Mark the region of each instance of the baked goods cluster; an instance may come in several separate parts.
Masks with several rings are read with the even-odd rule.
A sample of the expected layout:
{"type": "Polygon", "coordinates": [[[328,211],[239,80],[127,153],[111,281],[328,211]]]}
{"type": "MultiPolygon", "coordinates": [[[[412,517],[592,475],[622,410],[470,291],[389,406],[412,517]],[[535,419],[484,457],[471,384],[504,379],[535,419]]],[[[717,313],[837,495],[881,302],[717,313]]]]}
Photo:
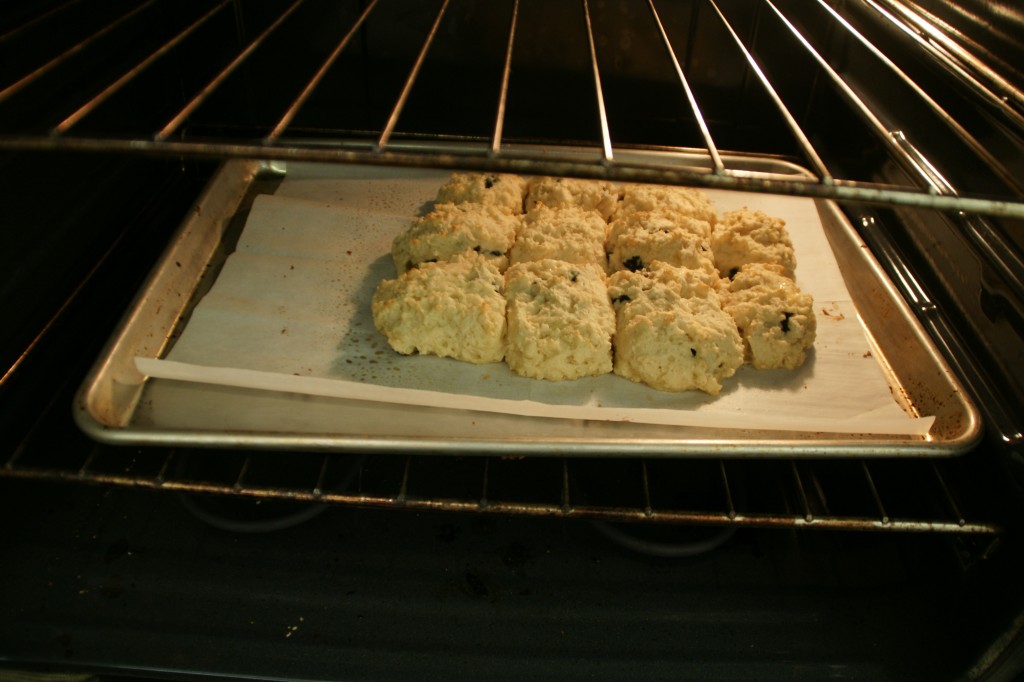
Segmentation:
{"type": "Polygon", "coordinates": [[[432,208],[393,240],[392,255],[398,277],[380,282],[372,301],[373,322],[397,353],[430,354],[476,363],[505,362],[517,375],[555,381],[611,373],[666,391],[700,390],[715,395],[744,362],[760,369],[801,367],[815,339],[816,322],[812,298],[795,284],[796,257],[783,220],[746,208],[719,214],[703,192],[689,188],[544,177],[526,178],[509,174],[454,173],[438,191],[432,208]]]}

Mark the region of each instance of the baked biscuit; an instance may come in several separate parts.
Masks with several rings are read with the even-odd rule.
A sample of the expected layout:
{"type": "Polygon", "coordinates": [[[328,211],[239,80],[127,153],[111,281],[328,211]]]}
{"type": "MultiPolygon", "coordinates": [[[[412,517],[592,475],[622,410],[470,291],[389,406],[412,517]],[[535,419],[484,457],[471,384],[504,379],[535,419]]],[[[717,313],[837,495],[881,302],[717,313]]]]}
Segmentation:
{"type": "Polygon", "coordinates": [[[552,208],[574,206],[597,213],[607,222],[616,210],[620,197],[620,192],[617,186],[610,182],[556,177],[537,177],[528,181],[525,206],[527,213],[538,205],[545,205],[552,208]]]}
{"type": "Polygon", "coordinates": [[[628,184],[623,186],[622,197],[616,212],[616,216],[634,212],[657,211],[677,213],[704,221],[713,227],[717,218],[717,214],[710,200],[704,192],[695,188],[662,185],[628,184]]]}
{"type": "Polygon", "coordinates": [[[808,350],[813,346],[816,334],[816,319],[811,295],[801,291],[780,265],[755,263],[741,266],[730,280],[723,280],[723,308],[733,317],[743,339],[746,358],[757,369],[785,368],[794,369],[804,364],[808,350]]]}
{"type": "Polygon", "coordinates": [[[723,380],[733,375],[743,362],[743,345],[732,318],[722,310],[715,287],[709,284],[706,273],[678,268],[656,262],[650,270],[616,272],[610,276],[608,291],[616,313],[614,372],[618,375],[660,390],[676,392],[697,389],[716,396],[721,390],[723,380]]]}
{"type": "Polygon", "coordinates": [[[423,264],[404,273],[394,280],[385,280],[380,283],[372,299],[372,313],[375,325],[395,351],[402,354],[426,354],[453,358],[473,363],[499,362],[503,359],[506,325],[503,277],[496,267],[478,254],[470,252],[458,255],[449,261],[423,264]]]}
{"type": "Polygon", "coordinates": [[[519,175],[494,173],[489,174],[453,172],[449,180],[439,188],[434,203],[477,203],[493,206],[507,213],[515,215],[523,213],[523,206],[526,190],[526,180],[519,175]]]}
{"type": "Polygon", "coordinates": [[[549,259],[581,264],[591,263],[598,266],[604,272],[607,268],[605,241],[607,225],[597,213],[576,206],[554,207],[539,204],[521,218],[519,229],[509,254],[509,264],[549,259]]]}
{"type": "Polygon", "coordinates": [[[793,278],[796,268],[796,257],[790,237],[782,219],[769,216],[760,211],[744,208],[724,213],[712,232],[711,245],[717,268],[723,277],[730,277],[746,263],[768,263],[780,265],[789,277],[793,278]]]}
{"type": "Polygon", "coordinates": [[[705,261],[700,268],[686,268],[659,261],[655,261],[640,272],[637,278],[624,278],[618,281],[625,282],[632,281],[643,290],[648,291],[654,286],[663,285],[683,298],[699,298],[708,299],[716,303],[720,302],[721,279],[714,267],[705,261]]]}
{"type": "Polygon", "coordinates": [[[445,203],[435,205],[432,211],[416,219],[407,230],[396,236],[392,244],[392,256],[396,269],[399,274],[422,263],[448,260],[459,253],[474,251],[490,259],[502,272],[507,265],[507,252],[512,246],[518,226],[518,219],[492,206],[471,203],[461,204],[445,203]]]}
{"type": "Polygon", "coordinates": [[[508,324],[506,362],[514,373],[528,377],[558,381],[608,373],[612,370],[612,338],[615,328],[615,315],[607,295],[605,275],[596,265],[582,265],[547,259],[511,265],[505,274],[505,289],[508,324]]]}
{"type": "Polygon", "coordinates": [[[712,228],[706,221],[676,213],[661,211],[638,211],[619,215],[609,226],[606,248],[609,254],[609,270],[614,271],[624,269],[635,271],[642,269],[656,261],[660,261],[679,267],[698,269],[714,267],[708,240],[712,228]]]}

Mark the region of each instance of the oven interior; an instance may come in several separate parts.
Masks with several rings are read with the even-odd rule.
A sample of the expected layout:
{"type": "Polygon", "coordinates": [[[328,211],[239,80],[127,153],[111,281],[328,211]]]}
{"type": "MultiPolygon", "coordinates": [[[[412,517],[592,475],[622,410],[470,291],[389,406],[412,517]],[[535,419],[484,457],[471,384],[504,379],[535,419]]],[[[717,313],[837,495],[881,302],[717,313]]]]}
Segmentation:
{"type": "Polygon", "coordinates": [[[4,200],[0,408],[0,505],[5,513],[0,662],[12,671],[100,676],[326,679],[588,677],[816,679],[1012,679],[1023,670],[1020,517],[1024,491],[1020,416],[1024,411],[1024,251],[1022,15],[1011,3],[867,1],[421,2],[74,0],[67,2],[8,2],[0,12],[0,171],[4,200]],[[787,194],[837,201],[983,415],[984,437],[967,453],[948,458],[758,457],[644,458],[417,454],[109,445],[86,438],[72,418],[75,393],[177,228],[223,163],[248,158],[563,175],[787,194]],[[735,170],[723,158],[789,161],[811,171],[810,181],[735,170]],[[629,162],[624,152],[637,149],[693,151],[701,161],[684,165],[629,162]]]}

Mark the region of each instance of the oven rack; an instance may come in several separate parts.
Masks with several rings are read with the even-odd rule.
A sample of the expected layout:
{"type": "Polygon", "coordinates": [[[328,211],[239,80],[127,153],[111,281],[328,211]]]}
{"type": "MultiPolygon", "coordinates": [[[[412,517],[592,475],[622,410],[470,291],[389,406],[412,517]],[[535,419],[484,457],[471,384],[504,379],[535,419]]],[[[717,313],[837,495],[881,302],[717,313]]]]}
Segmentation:
{"type": "MultiPolygon", "coordinates": [[[[337,454],[127,450],[97,446],[72,449],[22,446],[2,462],[0,477],[94,484],[222,497],[415,510],[444,510],[651,523],[939,533],[996,537],[1004,530],[990,519],[984,495],[966,495],[961,482],[971,480],[976,458],[945,462],[751,461],[633,462],[578,460],[372,456],[361,462],[357,492],[329,485],[334,475],[355,465],[352,456],[337,454]],[[637,467],[627,475],[629,493],[579,487],[610,467],[637,467]],[[690,481],[712,482],[713,501],[670,499],[690,481]],[[421,488],[421,466],[456,472],[421,488]],[[546,497],[506,482],[524,478],[545,483],[546,497]],[[195,463],[218,463],[224,471],[193,473],[195,463]],[[829,482],[856,481],[856,499],[829,482]],[[446,481],[464,484],[458,494],[444,487],[446,481]],[[294,467],[308,474],[295,484],[294,467]],[[671,479],[660,476],[666,467],[674,468],[671,479]]],[[[313,0],[289,4],[255,39],[240,27],[237,32],[239,49],[209,82],[214,88],[184,95],[183,106],[154,130],[90,130],[91,118],[118,90],[147,76],[147,58],[105,70],[121,74],[95,85],[85,100],[93,108],[62,113],[50,129],[6,123],[5,112],[48,106],[29,97],[33,90],[44,91],[53,71],[68,67],[147,11],[170,0],[149,0],[63,48],[13,80],[0,82],[0,150],[63,151],[208,158],[248,158],[445,167],[689,184],[747,191],[785,193],[859,202],[1017,217],[1024,216],[1019,190],[998,198],[958,193],[919,149],[912,125],[886,125],[875,100],[858,93],[808,40],[800,42],[802,59],[823,59],[823,77],[834,78],[839,93],[866,121],[909,180],[903,185],[842,176],[827,159],[830,150],[811,143],[806,129],[763,73],[754,43],[731,20],[735,7],[724,0],[684,3],[715,18],[735,36],[735,48],[748,65],[747,76],[778,96],[770,98],[796,140],[795,159],[813,171],[810,180],[726,168],[714,136],[706,136],[705,164],[684,167],[625,163],[620,152],[635,145],[617,142],[604,99],[593,99],[602,135],[588,144],[554,144],[537,155],[504,134],[508,68],[517,41],[531,26],[515,19],[527,1],[509,0],[507,33],[499,41],[508,48],[491,136],[441,134],[402,128],[403,112],[434,38],[426,36],[383,127],[376,130],[311,130],[291,125],[303,106],[296,100],[281,101],[280,115],[255,136],[250,129],[229,126],[212,135],[199,125],[204,103],[253,55],[268,47],[273,34],[313,0]]],[[[850,16],[865,13],[905,34],[970,89],[987,110],[1011,130],[1022,131],[1020,90],[965,56],[924,36],[930,31],[956,42],[910,2],[882,1],[803,3],[820,9],[834,31],[861,42],[850,16]]],[[[968,231],[1008,281],[1019,283],[1021,271],[1013,249],[999,247],[998,233],[981,218],[968,231]]],[[[70,6],[98,9],[98,0],[75,0],[14,24],[0,24],[0,50],[64,14],[70,6]]],[[[963,128],[918,86],[919,104],[942,118],[948,138],[983,155],[976,134],[963,128]]],[[[602,92],[603,53],[591,30],[589,4],[580,0],[578,16],[587,30],[594,91],[602,92]]],[[[803,10],[780,1],[757,3],[756,22],[779,22],[803,10]]],[[[207,7],[244,19],[246,0],[224,1],[207,7]]],[[[666,50],[681,67],[679,85],[690,99],[685,56],[666,50]]],[[[455,14],[459,0],[444,0],[434,23],[455,14]]],[[[702,129],[704,107],[693,97],[691,117],[702,129]]],[[[314,85],[316,70],[295,77],[295,83],[314,85]]],[[[652,18],[670,2],[656,0],[648,5],[652,18]]],[[[367,13],[379,11],[388,0],[367,3],[367,13]]],[[[174,53],[173,45],[164,53],[151,52],[156,63],[174,53]]],[[[909,78],[894,64],[884,64],[899,79],[909,78]]]]}
{"type": "Polygon", "coordinates": [[[930,534],[958,537],[974,547],[967,553],[983,559],[1008,530],[1001,522],[1003,496],[984,482],[1000,475],[998,462],[983,451],[952,458],[808,458],[702,458],[698,459],[534,456],[503,454],[414,454],[154,446],[117,446],[89,440],[68,417],[66,409],[77,389],[76,378],[85,368],[69,369],[64,383],[46,396],[45,405],[24,418],[24,432],[0,451],[0,479],[53,482],[139,490],[225,500],[361,508],[591,520],[650,527],[678,526],[930,534]]]}
{"type": "MultiPolygon", "coordinates": [[[[180,4],[178,13],[191,17],[179,30],[139,50],[107,53],[96,77],[87,68],[79,105],[65,112],[46,98],[51,76],[94,58],[110,43],[166,12],[169,0],[112,3],[109,11],[97,0],[73,0],[51,8],[40,2],[39,15],[15,16],[0,31],[0,50],[34,39],[84,8],[108,19],[83,36],[65,30],[66,42],[53,41],[53,50],[0,81],[0,139],[0,150],[109,152],[169,156],[294,160],[475,169],[690,185],[1019,218],[1024,216],[1018,176],[981,142],[984,131],[970,130],[856,27],[865,20],[901,34],[973,96],[999,126],[1024,132],[1024,96],[1012,79],[986,66],[975,45],[911,2],[901,0],[825,1],[799,4],[768,0],[758,3],[748,26],[748,8],[723,0],[699,0],[683,3],[648,0],[649,23],[690,109],[679,114],[700,132],[702,164],[678,165],[625,161],[618,154],[630,146],[613,139],[614,120],[602,75],[619,55],[596,37],[593,6],[582,0],[565,32],[584,32],[599,137],[571,149],[558,141],[538,156],[505,135],[511,82],[515,82],[517,49],[537,26],[521,20],[528,0],[508,0],[504,32],[493,39],[505,48],[490,137],[457,132],[447,136],[404,127],[406,110],[421,71],[446,40],[446,20],[460,11],[460,0],[440,0],[410,64],[386,116],[370,130],[307,130],[296,124],[339,58],[359,47],[360,31],[390,0],[372,0],[338,36],[326,59],[304,73],[291,73],[292,95],[273,104],[277,116],[260,129],[230,127],[245,118],[243,100],[216,115],[226,122],[215,134],[203,133],[200,123],[207,104],[261,52],[277,62],[272,50],[294,50],[274,40],[305,12],[320,12],[323,23],[331,17],[315,0],[257,3],[244,0],[206,0],[180,4]],[[682,3],[693,23],[711,18],[742,65],[744,82],[755,82],[791,135],[795,158],[812,173],[809,179],[728,168],[701,101],[688,57],[691,47],[670,36],[661,12],[682,3]],[[904,171],[905,184],[844,177],[827,162],[828,151],[812,140],[814,124],[770,77],[762,44],[777,34],[784,45],[767,45],[775,53],[791,53],[796,66],[811,64],[904,171]],[[207,80],[180,94],[180,105],[153,129],[91,129],[90,118],[163,64],[171,61],[195,35],[233,11],[235,36],[224,36],[222,43],[236,45],[207,80]],[[917,110],[937,119],[951,144],[976,157],[1007,185],[999,197],[957,191],[917,144],[929,133],[913,132],[917,110]],[[896,121],[889,105],[846,74],[842,60],[821,38],[853,44],[858,55],[872,59],[885,78],[897,81],[914,102],[899,101],[909,120],[896,121]],[[252,20],[250,6],[273,7],[275,12],[262,23],[252,20]],[[27,124],[5,110],[37,111],[27,124]]],[[[168,82],[163,89],[185,86],[168,82]]]]}
{"type": "Polygon", "coordinates": [[[687,460],[594,458],[359,454],[154,448],[146,450],[98,445],[57,454],[44,447],[19,448],[0,467],[0,477],[56,481],[239,499],[388,509],[584,519],[617,523],[950,534],[988,538],[992,543],[1004,532],[985,499],[953,484],[970,478],[971,458],[924,462],[900,460],[687,460]]]}

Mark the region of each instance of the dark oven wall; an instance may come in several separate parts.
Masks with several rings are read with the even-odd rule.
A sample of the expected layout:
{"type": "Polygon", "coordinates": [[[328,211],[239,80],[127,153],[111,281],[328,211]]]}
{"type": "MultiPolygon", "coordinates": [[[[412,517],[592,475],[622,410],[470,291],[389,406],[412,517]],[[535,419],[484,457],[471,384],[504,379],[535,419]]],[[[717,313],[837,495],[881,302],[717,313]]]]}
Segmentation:
{"type": "MultiPolygon", "coordinates": [[[[225,159],[266,150],[278,159],[329,143],[351,150],[357,163],[382,163],[374,150],[442,6],[446,12],[394,128],[394,146],[489,144],[500,120],[504,142],[600,148],[604,131],[595,103],[605,104],[608,135],[617,147],[706,147],[705,131],[723,152],[811,164],[800,131],[842,188],[910,187],[909,199],[949,193],[1021,201],[1020,14],[1006,3],[716,2],[305,2],[298,4],[276,0],[232,2],[65,132],[53,131],[98,92],[216,6],[216,2],[8,2],[0,12],[0,181],[4,202],[0,288],[0,510],[0,670],[162,678],[360,679],[533,678],[810,679],[1012,679],[1024,669],[1021,516],[1024,313],[1021,219],[987,203],[978,214],[850,194],[840,205],[982,410],[986,435],[972,451],[947,460],[740,458],[643,461],[565,457],[523,458],[113,446],[91,441],[71,419],[75,393],[174,233],[225,159]],[[276,145],[265,142],[307,78],[371,4],[372,12],[276,145]],[[906,28],[919,18],[938,24],[992,68],[923,45],[906,28]],[[258,47],[165,139],[157,132],[256,40],[258,47]],[[809,54],[796,32],[829,61],[871,114],[867,116],[809,54]],[[496,118],[512,16],[517,25],[504,119],[496,118]],[[703,131],[664,48],[672,43],[707,128],[703,131]],[[743,44],[772,87],[766,87],[736,42],[743,44]],[[836,22],[833,10],[885,58],[836,22]],[[925,100],[889,64],[928,92],[925,100]]],[[[453,160],[501,170],[522,160],[498,153],[453,160]]],[[[614,175],[621,167],[607,161],[569,169],[584,176],[614,175]]],[[[415,154],[398,163],[438,164],[415,154]]]]}

